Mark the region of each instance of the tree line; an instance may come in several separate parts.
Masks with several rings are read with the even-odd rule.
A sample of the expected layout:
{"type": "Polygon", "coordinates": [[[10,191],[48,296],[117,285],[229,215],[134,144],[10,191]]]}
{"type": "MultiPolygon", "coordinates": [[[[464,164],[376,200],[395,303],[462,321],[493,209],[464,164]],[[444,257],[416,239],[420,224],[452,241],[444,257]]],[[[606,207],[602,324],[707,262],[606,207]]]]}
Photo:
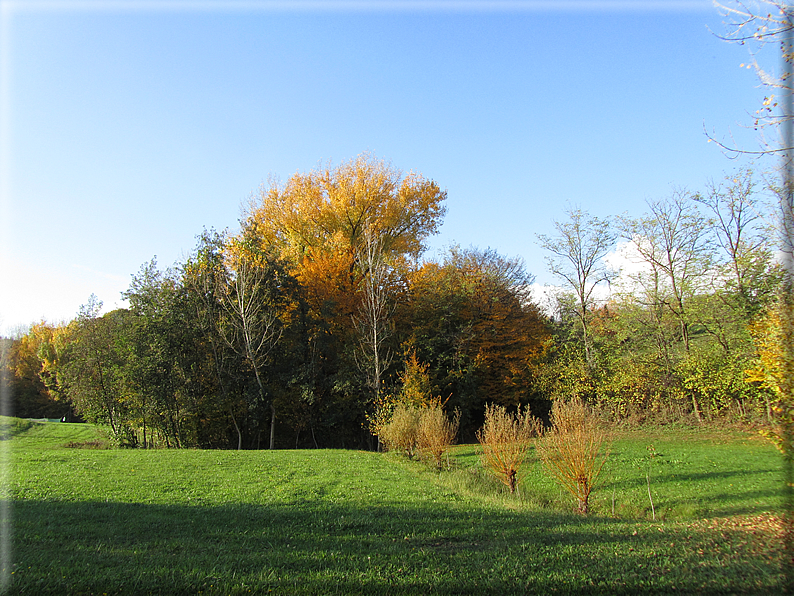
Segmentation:
{"type": "Polygon", "coordinates": [[[94,296],[67,325],[36,324],[22,337],[4,339],[2,371],[11,390],[15,414],[30,417],[76,416],[105,425],[119,444],[139,446],[240,448],[317,447],[376,448],[375,428],[400,400],[430,401],[457,415],[462,440],[473,440],[484,419],[486,404],[526,408],[546,419],[555,398],[583,400],[614,420],[738,421],[766,425],[774,436],[775,413],[781,398],[779,320],[785,308],[766,199],[778,190],[762,184],[750,170],[741,171],[697,194],[679,190],[662,200],[650,202],[644,216],[600,219],[573,207],[555,225],[555,233],[537,238],[562,286],[551,309],[540,308],[523,261],[486,249],[451,247],[437,260],[423,260],[425,241],[439,230],[447,192],[417,172],[405,174],[367,153],[336,167],[327,166],[264,186],[253,196],[235,233],[204,230],[188,259],[162,270],[154,260],[140,268],[124,295],[130,307],[105,313],[94,296]],[[636,266],[619,276],[607,263],[619,241],[636,266]],[[608,297],[599,289],[612,284],[608,297]]]}

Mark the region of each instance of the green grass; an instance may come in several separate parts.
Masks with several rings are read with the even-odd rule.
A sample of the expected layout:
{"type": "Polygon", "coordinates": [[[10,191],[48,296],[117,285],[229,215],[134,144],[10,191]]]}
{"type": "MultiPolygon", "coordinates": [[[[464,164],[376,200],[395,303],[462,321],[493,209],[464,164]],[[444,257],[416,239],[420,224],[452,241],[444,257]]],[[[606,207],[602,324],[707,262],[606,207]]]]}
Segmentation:
{"type": "MultiPolygon", "coordinates": [[[[591,507],[593,514],[614,517],[651,520],[653,513],[649,497],[646,474],[650,472],[651,491],[657,520],[683,520],[706,517],[757,514],[781,510],[783,477],[780,456],[766,440],[754,433],[725,431],[718,432],[690,429],[664,432],[637,431],[620,433],[612,444],[609,458],[602,471],[598,487],[592,496],[591,507]],[[653,446],[656,456],[650,459],[648,446],[653,446]]],[[[495,500],[509,505],[517,501],[528,507],[573,510],[574,502],[544,471],[541,464],[532,454],[521,472],[518,498],[506,494],[506,488],[487,478],[480,465],[478,445],[464,445],[455,448],[456,472],[439,477],[456,490],[484,496],[499,495],[495,500]]]]}
{"type": "Polygon", "coordinates": [[[15,594],[429,594],[622,593],[774,593],[782,590],[780,543],[769,530],[769,514],[780,510],[780,462],[773,448],[747,434],[723,433],[708,437],[683,431],[669,438],[642,433],[623,434],[615,444],[603,487],[596,495],[593,515],[585,518],[569,513],[572,503],[530,462],[522,479],[520,499],[505,494],[480,470],[475,446],[458,446],[453,471],[439,473],[392,455],[337,450],[256,452],[183,450],[159,451],[66,448],[66,444],[89,444],[97,438],[90,425],[18,424],[5,445],[11,446],[13,511],[12,572],[8,589],[15,594]],[[635,465],[652,442],[660,456],[651,474],[658,522],[650,522],[645,473],[635,465]],[[610,511],[613,488],[616,494],[615,518],[610,511]]]}

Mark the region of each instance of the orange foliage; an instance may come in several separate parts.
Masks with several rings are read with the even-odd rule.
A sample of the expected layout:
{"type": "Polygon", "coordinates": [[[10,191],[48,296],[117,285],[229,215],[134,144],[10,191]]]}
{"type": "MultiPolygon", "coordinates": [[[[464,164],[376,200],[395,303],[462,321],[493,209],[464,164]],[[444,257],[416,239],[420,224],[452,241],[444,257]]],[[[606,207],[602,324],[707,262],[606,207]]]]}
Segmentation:
{"type": "Polygon", "coordinates": [[[415,332],[432,339],[449,336],[459,355],[465,356],[474,362],[479,381],[480,393],[485,399],[507,405],[517,405],[534,383],[535,372],[550,340],[550,334],[538,307],[529,301],[522,288],[510,284],[508,280],[489,271],[488,265],[471,261],[449,264],[427,263],[412,276],[413,316],[417,317],[415,332]]]}

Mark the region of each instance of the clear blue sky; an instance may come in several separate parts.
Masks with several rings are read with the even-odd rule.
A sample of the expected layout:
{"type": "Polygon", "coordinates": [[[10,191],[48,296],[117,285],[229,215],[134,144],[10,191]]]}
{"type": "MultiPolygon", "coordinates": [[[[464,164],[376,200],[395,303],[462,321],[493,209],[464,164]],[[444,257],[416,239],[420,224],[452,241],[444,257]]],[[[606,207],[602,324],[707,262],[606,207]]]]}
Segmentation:
{"type": "Polygon", "coordinates": [[[719,41],[706,27],[723,33],[722,18],[710,2],[384,2],[18,2],[2,1],[2,120],[0,334],[44,318],[52,322],[72,318],[93,292],[112,309],[141,265],[156,255],[161,266],[170,266],[190,252],[203,227],[236,229],[241,206],[271,176],[283,179],[331,160],[335,165],[367,150],[404,171],[417,170],[448,190],[447,217],[427,256],[453,243],[493,248],[506,256],[521,256],[540,283],[551,283],[535,235],[549,232],[569,202],[600,216],[644,212],[645,200],[664,197],[677,185],[696,190],[742,164],[727,159],[704,135],[704,126],[725,139],[731,131],[747,148],[757,148],[756,133],[743,129],[764,95],[753,72],[739,67],[748,57],[746,49],[719,41]]]}

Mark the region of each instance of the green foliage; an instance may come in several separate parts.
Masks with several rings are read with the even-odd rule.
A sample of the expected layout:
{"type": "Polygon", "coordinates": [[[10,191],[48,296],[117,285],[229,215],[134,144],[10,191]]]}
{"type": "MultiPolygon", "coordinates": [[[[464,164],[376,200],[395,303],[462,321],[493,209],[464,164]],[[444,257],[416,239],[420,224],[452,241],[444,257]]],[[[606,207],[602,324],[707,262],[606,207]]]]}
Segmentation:
{"type": "Polygon", "coordinates": [[[69,339],[63,351],[58,368],[59,378],[75,410],[87,421],[107,425],[114,439],[123,444],[136,444],[136,438],[131,414],[134,404],[125,381],[124,369],[126,352],[124,331],[128,312],[119,310],[100,316],[102,304],[93,294],[87,304],[83,306],[77,319],[70,324],[69,339]]]}
{"type": "Polygon", "coordinates": [[[703,351],[693,352],[680,362],[677,369],[681,382],[681,391],[693,395],[700,405],[704,417],[709,420],[726,417],[747,422],[768,422],[766,407],[766,403],[769,398],[767,391],[748,382],[746,370],[751,366],[751,359],[737,352],[727,353],[722,350],[703,351]]]}
{"type": "MultiPolygon", "coordinates": [[[[51,418],[78,412],[88,420],[107,425],[115,443],[148,447],[348,447],[376,449],[375,437],[384,438],[398,402],[421,407],[440,397],[448,413],[459,412],[459,435],[472,442],[483,422],[486,402],[511,409],[526,405],[545,420],[555,398],[583,401],[620,423],[738,422],[765,426],[774,438],[782,409],[771,346],[776,345],[774,303],[782,282],[782,269],[775,264],[775,248],[764,222],[769,201],[750,171],[739,172],[702,193],[677,190],[668,198],[649,202],[647,214],[617,220],[638,269],[613,284],[610,300],[600,300],[595,289],[614,275],[604,259],[616,239],[612,220],[570,208],[553,237],[539,237],[551,256],[550,269],[569,285],[549,319],[530,295],[534,278],[521,261],[486,249],[451,247],[439,261],[419,261],[424,241],[440,227],[446,195],[435,182],[414,174],[405,175],[367,153],[336,168],[323,168],[262,189],[244,216],[239,234],[203,232],[193,255],[172,269],[158,270],[155,261],[142,266],[126,293],[131,308],[104,314],[94,297],[69,325],[35,324],[23,338],[3,339],[0,369],[19,414],[51,418]],[[410,346],[405,363],[396,362],[391,355],[410,346]]],[[[415,456],[410,420],[418,415],[404,412],[395,448],[415,456]]]]}

